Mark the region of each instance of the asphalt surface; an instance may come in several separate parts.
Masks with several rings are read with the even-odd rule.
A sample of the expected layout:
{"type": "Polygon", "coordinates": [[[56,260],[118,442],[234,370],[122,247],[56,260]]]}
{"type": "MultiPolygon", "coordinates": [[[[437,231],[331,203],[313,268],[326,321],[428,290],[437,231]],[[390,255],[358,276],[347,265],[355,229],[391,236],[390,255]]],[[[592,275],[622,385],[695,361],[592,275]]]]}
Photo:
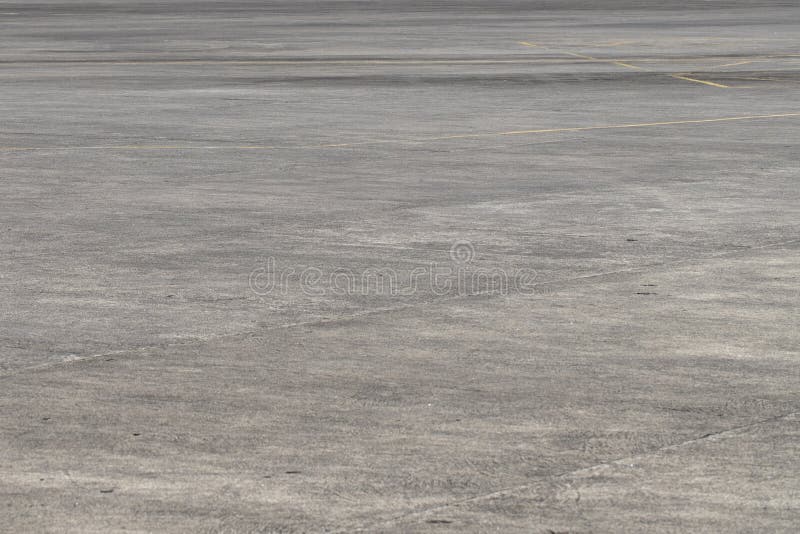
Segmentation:
{"type": "Polygon", "coordinates": [[[800,11],[795,2],[505,1],[428,2],[330,1],[52,1],[0,3],[0,530],[11,532],[484,532],[796,532],[800,523],[800,332],[800,101],[800,11]]]}

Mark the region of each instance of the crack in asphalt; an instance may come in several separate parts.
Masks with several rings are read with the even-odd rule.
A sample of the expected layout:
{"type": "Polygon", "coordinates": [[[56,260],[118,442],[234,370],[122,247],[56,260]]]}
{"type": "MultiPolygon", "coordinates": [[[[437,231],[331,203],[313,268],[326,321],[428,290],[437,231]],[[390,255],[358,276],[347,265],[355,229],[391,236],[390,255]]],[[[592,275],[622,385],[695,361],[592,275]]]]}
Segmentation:
{"type": "MultiPolygon", "coordinates": [[[[475,298],[492,298],[498,296],[497,292],[487,291],[417,303],[371,309],[341,317],[294,322],[243,332],[228,334],[216,334],[200,337],[193,337],[182,342],[115,350],[57,362],[50,362],[35,366],[23,368],[11,373],[0,375],[0,381],[26,373],[52,369],[61,366],[93,361],[112,356],[141,354],[152,350],[201,344],[222,339],[234,340],[238,338],[256,337],[267,332],[289,329],[299,327],[318,326],[349,322],[364,317],[395,312],[475,298]]],[[[782,247],[800,243],[800,238],[748,247],[749,248],[722,252],[702,257],[685,258],[672,261],[569,278],[546,281],[533,285],[534,292],[539,291],[544,287],[565,286],[586,281],[601,280],[617,276],[644,274],[659,269],[729,257],[782,247]]]]}
{"type": "MultiPolygon", "coordinates": [[[[697,443],[732,434],[735,435],[747,429],[800,415],[799,411],[794,411],[730,428],[705,434],[704,435],[650,450],[639,454],[622,457],[612,460],[595,464],[555,475],[549,476],[535,482],[510,487],[462,499],[441,503],[441,504],[410,511],[392,518],[365,525],[334,531],[339,533],[369,531],[379,527],[391,526],[436,512],[463,505],[511,495],[518,492],[542,486],[547,486],[558,480],[562,480],[586,473],[605,468],[612,468],[621,464],[644,458],[650,457],[665,451],[676,450],[697,443]]],[[[576,489],[578,496],[575,505],[580,499],[580,492],[576,489]]]]}

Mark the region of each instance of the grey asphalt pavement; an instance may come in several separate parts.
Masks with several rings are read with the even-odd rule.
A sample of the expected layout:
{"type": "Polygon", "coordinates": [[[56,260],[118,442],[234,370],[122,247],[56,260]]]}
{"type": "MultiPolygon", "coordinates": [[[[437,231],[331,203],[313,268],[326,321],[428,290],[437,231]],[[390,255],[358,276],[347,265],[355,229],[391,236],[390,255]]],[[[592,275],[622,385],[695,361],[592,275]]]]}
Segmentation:
{"type": "Polygon", "coordinates": [[[796,532],[800,526],[800,161],[800,7],[789,1],[338,1],[0,1],[0,532],[796,532]]]}

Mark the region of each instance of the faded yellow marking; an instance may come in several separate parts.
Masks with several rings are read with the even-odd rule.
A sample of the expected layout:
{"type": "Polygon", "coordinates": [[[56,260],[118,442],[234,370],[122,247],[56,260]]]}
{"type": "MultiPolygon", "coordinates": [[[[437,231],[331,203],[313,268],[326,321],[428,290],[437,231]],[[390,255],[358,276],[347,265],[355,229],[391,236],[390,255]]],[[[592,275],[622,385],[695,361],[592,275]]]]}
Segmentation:
{"type": "Polygon", "coordinates": [[[712,68],[719,68],[736,66],[748,64],[749,64],[759,60],[749,60],[736,62],[713,66],[712,68]]]}
{"type": "Polygon", "coordinates": [[[730,88],[730,86],[704,80],[702,80],[678,74],[671,74],[670,76],[674,78],[706,85],[718,88],[730,88]]]}
{"type": "Polygon", "coordinates": [[[752,61],[770,59],[796,59],[799,55],[791,54],[782,54],[784,55],[760,56],[748,56],[742,57],[726,56],[722,55],[718,56],[689,56],[673,58],[665,57],[654,57],[616,58],[620,61],[631,61],[651,63],[677,63],[695,61],[708,61],[731,60],[747,60],[752,61]]]}
{"type": "Polygon", "coordinates": [[[626,68],[638,70],[646,70],[641,67],[615,59],[610,59],[598,58],[593,56],[562,50],[557,50],[558,52],[570,55],[576,57],[589,60],[595,62],[607,63],[612,64],[626,68]]]}
{"type": "Polygon", "coordinates": [[[524,46],[532,47],[536,47],[540,46],[526,41],[518,41],[518,44],[520,44],[524,46]]]}
{"type": "Polygon", "coordinates": [[[593,61],[598,61],[598,58],[597,58],[583,54],[563,50],[553,49],[561,53],[576,57],[593,61]]]}
{"type": "Polygon", "coordinates": [[[590,126],[582,127],[560,128],[499,132],[491,134],[465,134],[427,138],[425,141],[433,140],[437,140],[499,136],[524,135],[529,134],[554,133],[599,130],[636,128],[654,127],[675,125],[696,124],[725,122],[762,119],[796,117],[800,116],[800,113],[785,113],[781,114],[757,115],[715,118],[711,119],[697,119],[643,123],[590,126]]]}
{"type": "Polygon", "coordinates": [[[763,81],[784,83],[795,84],[800,84],[800,81],[796,80],[785,79],[774,77],[733,77],[737,80],[742,80],[763,81]]]}
{"type": "Polygon", "coordinates": [[[219,150],[231,149],[252,150],[307,149],[318,149],[352,147],[380,144],[391,144],[422,143],[445,140],[487,138],[494,137],[577,132],[601,130],[626,129],[714,123],[796,117],[800,117],[800,112],[775,114],[738,116],[704,119],[693,119],[653,122],[587,126],[506,131],[500,132],[459,134],[427,137],[412,139],[395,139],[369,140],[360,142],[312,145],[281,146],[267,145],[228,145],[204,146],[148,145],[37,147],[0,147],[0,151],[71,150],[219,150]]]}
{"type": "Polygon", "coordinates": [[[613,61],[613,64],[632,69],[641,70],[646,70],[641,67],[623,62],[621,61],[613,61]]]}
{"type": "Polygon", "coordinates": [[[742,60],[735,62],[717,65],[710,67],[711,68],[719,68],[736,66],[748,64],[756,62],[761,62],[773,60],[778,59],[797,59],[798,55],[792,54],[787,54],[785,55],[755,56],[752,57],[742,58],[742,60]]]}
{"type": "Polygon", "coordinates": [[[629,44],[634,43],[637,41],[626,40],[622,40],[620,41],[616,41],[604,43],[598,43],[594,46],[614,47],[619,46],[625,44],[629,44]]]}
{"type": "MultiPolygon", "coordinates": [[[[647,72],[655,72],[648,69],[641,67],[616,59],[608,59],[598,58],[584,54],[558,49],[551,49],[544,47],[545,49],[596,62],[600,62],[617,65],[626,68],[644,71],[647,72]]],[[[731,88],[728,86],[712,82],[689,77],[681,74],[665,74],[673,78],[719,88],[731,88]]]]}

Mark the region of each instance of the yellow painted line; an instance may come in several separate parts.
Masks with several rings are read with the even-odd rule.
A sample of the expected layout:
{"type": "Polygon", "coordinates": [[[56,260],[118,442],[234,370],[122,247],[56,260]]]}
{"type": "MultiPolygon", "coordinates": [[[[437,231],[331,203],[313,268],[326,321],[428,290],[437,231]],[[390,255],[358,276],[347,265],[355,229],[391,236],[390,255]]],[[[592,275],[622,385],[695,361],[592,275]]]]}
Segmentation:
{"type": "Polygon", "coordinates": [[[776,77],[733,77],[733,79],[740,80],[762,81],[794,84],[799,84],[800,81],[796,80],[784,79],[776,77]]]}
{"type": "Polygon", "coordinates": [[[630,61],[652,63],[671,63],[716,61],[749,60],[754,61],[768,59],[796,59],[799,55],[789,54],[783,54],[785,55],[759,56],[704,56],[666,57],[650,57],[616,58],[620,61],[630,61]]]}
{"type": "Polygon", "coordinates": [[[560,128],[512,131],[489,134],[466,134],[447,136],[435,137],[424,139],[424,141],[454,139],[521,135],[551,133],[558,133],[600,130],[656,127],[676,125],[699,124],[739,121],[777,118],[800,117],[800,112],[796,113],[790,113],[763,115],[754,115],[705,119],[696,119],[642,123],[590,126],[582,127],[560,128]]]}
{"type": "Polygon", "coordinates": [[[775,55],[771,56],[757,56],[746,58],[740,61],[712,66],[711,68],[719,68],[736,66],[748,64],[755,62],[762,62],[777,59],[797,59],[798,55],[775,55]]]}
{"type": "Polygon", "coordinates": [[[612,64],[620,66],[626,68],[638,70],[645,70],[641,67],[640,67],[614,59],[609,59],[597,58],[592,56],[566,51],[559,51],[572,56],[581,58],[589,60],[594,62],[598,62],[612,64]]]}
{"type": "Polygon", "coordinates": [[[524,46],[533,47],[537,47],[540,45],[535,44],[525,41],[518,41],[518,44],[520,44],[524,46]]]}
{"type": "Polygon", "coordinates": [[[571,56],[589,60],[592,61],[598,61],[597,58],[578,53],[567,51],[562,50],[558,50],[558,52],[569,55],[571,56]]]}
{"type": "Polygon", "coordinates": [[[393,139],[371,140],[359,142],[330,144],[285,146],[265,145],[219,145],[211,146],[147,145],[38,147],[0,147],[0,151],[37,151],[60,150],[221,150],[231,149],[250,150],[314,149],[354,147],[367,145],[421,143],[446,140],[467,139],[559,133],[579,132],[601,130],[627,129],[716,123],[740,121],[800,117],[800,112],[789,113],[739,116],[703,119],[693,119],[653,122],[587,126],[522,130],[482,133],[473,133],[425,137],[413,139],[393,139]]]}
{"type": "Polygon", "coordinates": [[[747,61],[742,61],[713,66],[712,68],[719,68],[736,66],[748,64],[752,63],[759,60],[745,60],[747,61]]]}
{"type": "MultiPolygon", "coordinates": [[[[614,59],[605,59],[559,49],[550,49],[550,50],[575,57],[588,60],[594,62],[607,63],[616,65],[631,69],[642,70],[642,68],[637,66],[614,59]]],[[[518,42],[521,44],[526,44],[526,46],[533,46],[540,47],[542,46],[523,42],[518,42]]]]}
{"type": "Polygon", "coordinates": [[[669,75],[674,78],[706,85],[718,88],[730,88],[730,86],[725,85],[689,77],[682,75],[674,74],[669,75]]]}
{"type": "Polygon", "coordinates": [[[619,61],[613,61],[613,64],[632,69],[641,70],[645,70],[641,67],[637,66],[623,62],[619,61]]]}
{"type": "MultiPolygon", "coordinates": [[[[561,53],[595,62],[600,62],[607,63],[630,69],[639,70],[647,72],[654,72],[648,69],[634,65],[618,59],[608,59],[598,58],[584,54],[577,53],[569,51],[557,49],[550,49],[550,50],[561,53]]],[[[673,78],[719,88],[723,88],[727,89],[732,87],[726,85],[690,77],[678,73],[672,74],[665,74],[673,78]]]]}
{"type": "Polygon", "coordinates": [[[622,40],[620,41],[616,41],[604,43],[598,43],[594,46],[612,47],[621,46],[619,45],[635,43],[637,41],[626,40],[622,40]]]}

